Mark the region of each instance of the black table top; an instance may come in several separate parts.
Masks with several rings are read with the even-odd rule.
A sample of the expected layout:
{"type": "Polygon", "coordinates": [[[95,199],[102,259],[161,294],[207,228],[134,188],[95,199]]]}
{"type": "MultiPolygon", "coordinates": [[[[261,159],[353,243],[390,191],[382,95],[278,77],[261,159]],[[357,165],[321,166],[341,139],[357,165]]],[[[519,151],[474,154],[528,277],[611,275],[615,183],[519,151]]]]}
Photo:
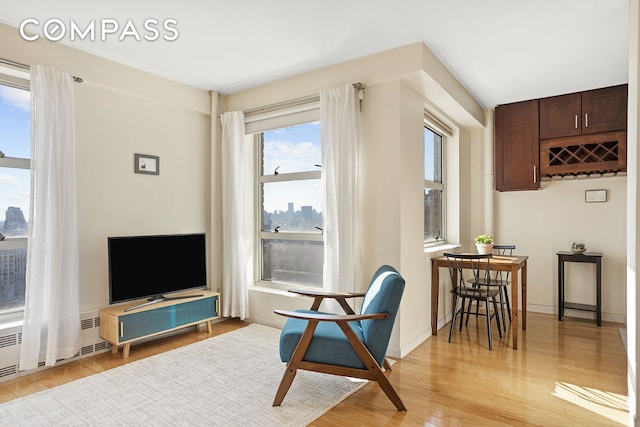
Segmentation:
{"type": "Polygon", "coordinates": [[[583,255],[581,256],[596,257],[603,257],[603,253],[597,252],[591,252],[575,253],[571,251],[559,251],[558,250],[557,255],[572,256],[578,256],[583,255]]]}

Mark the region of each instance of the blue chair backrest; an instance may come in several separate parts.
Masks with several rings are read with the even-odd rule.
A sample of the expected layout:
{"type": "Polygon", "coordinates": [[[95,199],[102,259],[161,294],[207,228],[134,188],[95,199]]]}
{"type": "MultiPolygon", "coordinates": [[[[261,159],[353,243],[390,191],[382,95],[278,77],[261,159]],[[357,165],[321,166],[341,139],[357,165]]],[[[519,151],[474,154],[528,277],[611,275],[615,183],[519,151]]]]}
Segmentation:
{"type": "Polygon", "coordinates": [[[386,265],[382,265],[373,276],[370,284],[365,296],[361,312],[362,314],[383,313],[389,313],[388,318],[380,320],[364,320],[361,322],[364,338],[364,343],[380,366],[382,366],[401,299],[405,285],[405,281],[393,267],[386,265]]]}

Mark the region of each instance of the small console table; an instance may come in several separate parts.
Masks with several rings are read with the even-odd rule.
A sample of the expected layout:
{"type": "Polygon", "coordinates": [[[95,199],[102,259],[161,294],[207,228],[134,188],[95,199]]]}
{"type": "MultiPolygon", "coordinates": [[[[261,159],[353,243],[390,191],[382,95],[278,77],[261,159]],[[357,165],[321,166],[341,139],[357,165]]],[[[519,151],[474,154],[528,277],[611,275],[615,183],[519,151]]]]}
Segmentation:
{"type": "Polygon", "coordinates": [[[570,251],[557,251],[558,261],[558,320],[561,321],[564,314],[564,308],[595,312],[596,316],[597,326],[601,326],[601,293],[602,281],[601,262],[603,255],[602,253],[589,252],[581,253],[574,253],[570,251]],[[565,282],[564,278],[565,262],[592,263],[596,265],[596,305],[591,305],[566,302],[564,290],[565,282]]]}
{"type": "Polygon", "coordinates": [[[188,298],[162,301],[152,305],[140,306],[140,302],[107,307],[100,310],[100,336],[112,345],[112,353],[117,353],[119,346],[123,345],[123,358],[127,358],[129,354],[131,343],[171,331],[190,326],[195,326],[197,330],[200,323],[206,323],[207,332],[211,333],[211,320],[220,317],[219,304],[220,293],[203,290],[196,290],[188,292],[170,295],[174,297],[190,297],[188,298]]]}

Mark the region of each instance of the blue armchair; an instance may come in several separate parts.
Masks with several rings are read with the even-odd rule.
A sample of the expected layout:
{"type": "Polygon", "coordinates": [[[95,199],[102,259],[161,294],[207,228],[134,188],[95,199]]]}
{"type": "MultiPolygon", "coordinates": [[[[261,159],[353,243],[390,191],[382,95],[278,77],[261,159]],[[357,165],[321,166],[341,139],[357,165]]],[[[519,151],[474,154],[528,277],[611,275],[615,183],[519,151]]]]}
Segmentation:
{"type": "Polygon", "coordinates": [[[280,357],[287,365],[272,406],[280,406],[294,379],[298,369],[359,378],[376,381],[387,396],[394,404],[399,411],[407,411],[403,403],[381,368],[390,369],[385,357],[390,337],[404,288],[406,282],[393,267],[384,265],[378,269],[372,278],[367,293],[335,293],[294,291],[300,294],[313,297],[314,302],[310,310],[283,311],[275,309],[275,313],[288,317],[280,336],[280,357]],[[345,311],[345,314],[331,314],[317,311],[324,297],[336,300],[345,311]],[[355,314],[346,300],[351,298],[364,296],[361,315],[355,314]]]}

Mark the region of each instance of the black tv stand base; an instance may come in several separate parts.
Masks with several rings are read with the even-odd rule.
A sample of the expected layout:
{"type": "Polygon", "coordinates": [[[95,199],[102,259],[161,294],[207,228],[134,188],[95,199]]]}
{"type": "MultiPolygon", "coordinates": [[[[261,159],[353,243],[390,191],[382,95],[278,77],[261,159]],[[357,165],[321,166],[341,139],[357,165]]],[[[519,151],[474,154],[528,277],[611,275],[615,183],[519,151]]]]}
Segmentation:
{"type": "Polygon", "coordinates": [[[168,297],[163,295],[158,295],[148,298],[147,302],[131,307],[124,309],[125,312],[127,312],[144,307],[164,301],[178,300],[182,299],[186,299],[198,297],[203,297],[203,294],[195,294],[193,295],[189,295],[168,297]]]}

